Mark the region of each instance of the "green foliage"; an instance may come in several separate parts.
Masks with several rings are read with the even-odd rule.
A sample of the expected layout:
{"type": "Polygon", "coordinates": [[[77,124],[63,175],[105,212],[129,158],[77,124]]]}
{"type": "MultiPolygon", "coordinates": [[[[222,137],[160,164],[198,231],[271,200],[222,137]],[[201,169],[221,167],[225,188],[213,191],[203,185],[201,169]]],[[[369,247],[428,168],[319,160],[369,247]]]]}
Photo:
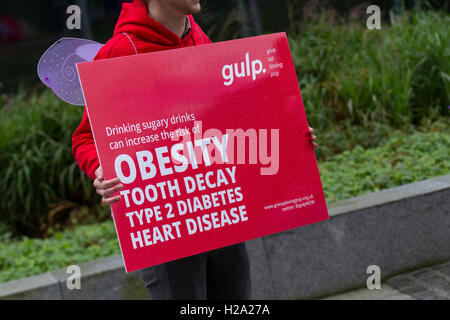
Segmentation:
{"type": "Polygon", "coordinates": [[[449,133],[430,132],[432,133],[416,133],[408,136],[400,135],[390,138],[385,145],[366,150],[359,146],[332,157],[327,161],[319,164],[319,169],[327,202],[336,201],[409,183],[441,175],[450,174],[450,163],[449,159],[450,137],[449,133]]]}
{"type": "Polygon", "coordinates": [[[45,239],[33,239],[25,237],[19,241],[10,239],[10,234],[3,235],[0,239],[0,283],[45,272],[51,270],[64,268],[70,265],[88,261],[120,253],[120,249],[116,238],[114,226],[112,221],[107,221],[101,224],[86,226],[80,226],[72,230],[68,230],[54,233],[52,237],[45,239]]]}
{"type": "Polygon", "coordinates": [[[410,14],[392,18],[392,26],[386,26],[381,30],[371,30],[359,25],[332,25],[324,19],[315,22],[303,28],[297,35],[290,38],[290,44],[309,121],[312,126],[322,131],[330,129],[339,124],[367,126],[375,122],[401,128],[406,125],[413,124],[417,125],[437,109],[441,116],[448,116],[448,106],[450,102],[450,37],[449,29],[450,16],[435,12],[417,12],[410,14]]]}
{"type": "Polygon", "coordinates": [[[400,128],[396,128],[392,126],[374,121],[361,125],[352,125],[350,120],[339,122],[327,129],[317,130],[317,134],[319,146],[316,150],[316,155],[319,160],[328,160],[335,155],[347,150],[351,150],[358,146],[365,148],[363,149],[373,148],[383,144],[390,138],[394,136],[409,135],[419,132],[448,132],[450,127],[448,117],[440,117],[437,113],[435,108],[429,117],[423,119],[419,125],[415,126],[411,124],[406,124],[400,128]]]}
{"type": "Polygon", "coordinates": [[[28,93],[22,90],[12,101],[6,102],[4,107],[0,111],[0,188],[2,199],[0,203],[0,220],[14,229],[30,235],[41,235],[47,228],[52,226],[58,219],[57,215],[67,215],[68,210],[79,209],[80,204],[93,205],[98,199],[92,187],[92,182],[78,167],[73,157],[71,149],[71,137],[82,116],[82,109],[67,105],[54,96],[48,89],[41,94],[35,93],[28,93]]]}

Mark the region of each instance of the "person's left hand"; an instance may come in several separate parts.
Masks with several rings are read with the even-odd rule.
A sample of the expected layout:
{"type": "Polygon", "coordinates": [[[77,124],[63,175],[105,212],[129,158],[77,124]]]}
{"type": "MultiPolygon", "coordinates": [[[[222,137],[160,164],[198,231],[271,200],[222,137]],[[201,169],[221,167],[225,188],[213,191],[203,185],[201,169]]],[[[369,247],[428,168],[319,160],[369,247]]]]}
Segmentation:
{"type": "Polygon", "coordinates": [[[316,136],[313,134],[314,130],[313,128],[309,127],[309,132],[308,132],[310,136],[311,141],[314,148],[317,148],[318,146],[318,144],[314,142],[316,140],[316,136]]]}

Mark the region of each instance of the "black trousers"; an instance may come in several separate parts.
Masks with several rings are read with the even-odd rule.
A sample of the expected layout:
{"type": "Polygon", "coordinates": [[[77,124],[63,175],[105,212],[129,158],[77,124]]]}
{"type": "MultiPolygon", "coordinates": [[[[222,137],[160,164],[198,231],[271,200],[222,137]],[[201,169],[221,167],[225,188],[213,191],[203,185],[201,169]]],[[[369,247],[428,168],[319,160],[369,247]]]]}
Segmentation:
{"type": "Polygon", "coordinates": [[[249,259],[245,243],[240,243],[234,245],[210,251],[143,269],[141,273],[143,279],[152,299],[157,300],[165,299],[166,300],[225,300],[229,299],[246,300],[250,299],[251,293],[251,287],[249,259]]]}

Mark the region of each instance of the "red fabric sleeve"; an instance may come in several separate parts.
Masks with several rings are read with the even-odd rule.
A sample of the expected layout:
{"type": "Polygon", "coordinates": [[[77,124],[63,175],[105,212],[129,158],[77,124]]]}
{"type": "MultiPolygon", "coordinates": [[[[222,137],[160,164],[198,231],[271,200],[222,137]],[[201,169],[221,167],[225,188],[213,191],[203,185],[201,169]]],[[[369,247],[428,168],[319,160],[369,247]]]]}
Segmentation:
{"type": "Polygon", "coordinates": [[[201,28],[200,29],[199,27],[200,31],[205,38],[205,44],[209,44],[213,42],[209,39],[209,38],[206,33],[205,34],[201,28]]]}
{"type": "Polygon", "coordinates": [[[80,124],[73,134],[72,137],[72,152],[81,170],[84,171],[93,181],[95,178],[95,171],[99,166],[99,162],[91,129],[89,119],[87,113],[86,108],[84,108],[84,113],[80,124]]]}
{"type": "MultiPolygon", "coordinates": [[[[87,174],[91,180],[95,180],[95,171],[99,166],[99,162],[96,149],[86,108],[84,108],[84,113],[80,124],[72,135],[72,152],[75,159],[81,170],[87,174]]],[[[135,54],[134,48],[129,40],[125,35],[121,34],[111,39],[98,53],[94,60],[97,60],[135,54]]]]}

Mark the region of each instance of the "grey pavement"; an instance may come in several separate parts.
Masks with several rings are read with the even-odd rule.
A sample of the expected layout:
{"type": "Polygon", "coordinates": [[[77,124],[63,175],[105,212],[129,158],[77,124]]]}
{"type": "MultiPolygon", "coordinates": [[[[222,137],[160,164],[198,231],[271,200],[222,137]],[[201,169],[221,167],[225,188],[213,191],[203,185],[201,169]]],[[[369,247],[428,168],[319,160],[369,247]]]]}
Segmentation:
{"type": "Polygon", "coordinates": [[[381,283],[381,289],[374,289],[370,290],[366,288],[362,288],[326,297],[325,300],[450,300],[450,260],[449,262],[409,272],[394,276],[386,280],[381,283]]]}

